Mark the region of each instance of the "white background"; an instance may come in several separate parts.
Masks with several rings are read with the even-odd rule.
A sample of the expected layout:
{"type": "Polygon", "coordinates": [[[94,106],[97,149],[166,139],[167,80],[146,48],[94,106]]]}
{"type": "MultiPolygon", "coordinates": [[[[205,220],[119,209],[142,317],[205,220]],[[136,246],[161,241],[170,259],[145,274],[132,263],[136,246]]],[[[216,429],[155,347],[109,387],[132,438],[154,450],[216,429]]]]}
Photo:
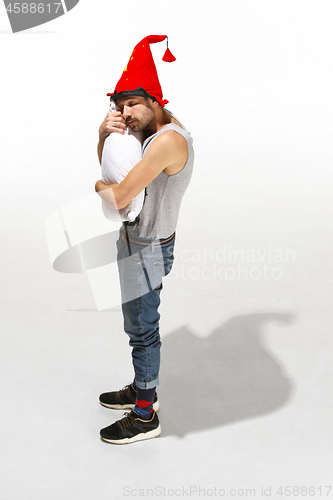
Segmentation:
{"type": "Polygon", "coordinates": [[[333,498],[324,487],[332,484],[332,333],[332,136],[333,132],[332,65],[332,4],[328,1],[212,0],[204,1],[128,1],[124,4],[110,0],[82,1],[69,13],[45,25],[13,35],[4,8],[0,8],[1,78],[1,283],[2,287],[1,338],[1,497],[7,500],[122,498],[124,493],[139,494],[141,489],[160,487],[170,497],[178,488],[201,487],[202,493],[191,491],[194,499],[211,489],[242,489],[235,497],[247,498],[245,489],[272,488],[270,498],[280,499],[279,486],[315,486],[315,495],[307,498],[333,498]],[[100,442],[98,431],[122,415],[98,406],[98,393],[118,389],[131,381],[132,371],[127,337],[123,333],[120,307],[98,313],[85,275],[55,273],[48,254],[44,228],[46,217],[63,205],[91,193],[100,174],[96,151],[98,128],[108,108],[107,92],[112,92],[135,45],[148,34],[167,34],[176,63],[162,63],[165,43],[151,46],[168,106],[193,135],[196,157],[194,173],[183,203],[177,229],[176,261],[173,273],[165,282],[161,304],[162,363],[159,393],[162,434],[158,439],[121,447],[100,442]],[[257,260],[244,264],[247,270],[228,281],[213,273],[213,266],[237,268],[234,251],[255,251],[257,260]],[[279,269],[276,279],[262,275],[262,265],[279,269]],[[228,262],[218,262],[217,251],[228,248],[231,252],[228,262]],[[215,261],[204,262],[204,250],[212,250],[215,261]],[[273,261],[278,252],[285,257],[279,262],[273,261]]]}

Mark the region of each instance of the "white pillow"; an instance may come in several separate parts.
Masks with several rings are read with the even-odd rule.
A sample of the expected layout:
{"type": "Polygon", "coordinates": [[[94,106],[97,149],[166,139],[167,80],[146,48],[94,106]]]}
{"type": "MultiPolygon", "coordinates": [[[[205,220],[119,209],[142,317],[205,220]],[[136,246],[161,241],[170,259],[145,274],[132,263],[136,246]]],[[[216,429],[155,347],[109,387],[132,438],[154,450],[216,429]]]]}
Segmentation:
{"type": "MultiPolygon", "coordinates": [[[[107,184],[120,183],[127,175],[130,171],[142,158],[142,152],[143,132],[134,132],[128,127],[125,134],[113,132],[106,138],[103,149],[101,166],[102,168],[102,180],[107,184]]],[[[143,206],[145,191],[143,190],[133,199],[127,207],[117,210],[110,207],[102,200],[102,207],[105,217],[111,220],[119,220],[119,216],[122,221],[134,221],[137,216],[141,211],[143,206]]],[[[110,106],[110,111],[119,110],[113,102],[110,106]]]]}

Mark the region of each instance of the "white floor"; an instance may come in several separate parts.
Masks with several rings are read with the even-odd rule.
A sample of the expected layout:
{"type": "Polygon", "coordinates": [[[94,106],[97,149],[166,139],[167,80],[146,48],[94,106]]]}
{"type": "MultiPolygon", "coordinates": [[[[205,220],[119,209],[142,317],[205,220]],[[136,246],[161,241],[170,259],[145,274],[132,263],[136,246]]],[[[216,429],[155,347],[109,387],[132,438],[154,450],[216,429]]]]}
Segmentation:
{"type": "Polygon", "coordinates": [[[324,212],[329,190],[322,185],[322,197],[314,193],[310,204],[307,196],[298,196],[294,210],[290,199],[281,204],[281,196],[260,199],[260,211],[252,192],[237,197],[246,213],[227,191],[221,204],[226,209],[218,224],[203,221],[205,209],[196,209],[194,192],[199,182],[195,176],[191,194],[184,203],[177,236],[177,255],[173,273],[165,280],[161,306],[162,364],[159,392],[162,433],[157,439],[126,446],[112,446],[99,441],[99,430],[117,419],[121,414],[98,405],[98,393],[123,387],[132,377],[130,350],[123,332],[120,307],[97,312],[87,280],[82,274],[60,274],[52,270],[47,251],[43,223],[49,212],[49,204],[31,200],[25,206],[26,225],[22,225],[22,212],[12,206],[10,222],[3,220],[4,243],[1,249],[4,266],[2,273],[4,310],[2,314],[1,383],[2,419],[1,434],[3,489],[6,499],[66,498],[120,497],[130,495],[150,496],[188,494],[195,498],[223,490],[240,489],[243,496],[252,488],[259,497],[263,486],[277,500],[279,486],[315,486],[316,498],[327,493],[326,486],[330,485],[332,424],[331,304],[332,284],[331,238],[324,212]],[[260,252],[254,262],[242,263],[243,272],[236,274],[238,249],[260,252]],[[235,278],[225,282],[226,267],[235,271],[235,278]],[[275,274],[273,280],[267,269],[280,269],[275,274]],[[265,279],[262,268],[264,262],[267,266],[265,279]],[[222,262],[224,249],[228,262],[222,262]]]}
{"type": "MultiPolygon", "coordinates": [[[[44,36],[2,35],[7,44],[3,63],[8,78],[3,80],[1,137],[7,136],[2,148],[1,219],[1,373],[0,384],[1,500],[47,500],[181,497],[288,498],[333,499],[332,468],[332,361],[332,249],[332,76],[329,69],[331,26],[328,11],[283,7],[288,15],[263,10],[266,3],[254,1],[250,6],[241,1],[243,11],[224,5],[224,31],[230,23],[230,43],[214,72],[207,71],[221,56],[221,46],[215,26],[213,45],[187,27],[186,53],[181,51],[181,36],[171,48],[183,62],[174,70],[161,69],[164,78],[167,71],[183,72],[180,81],[200,63],[199,46],[205,54],[207,67],[199,66],[197,89],[221,89],[217,98],[208,92],[202,105],[196,106],[197,94],[188,86],[189,103],[169,81],[169,90],[176,98],[169,107],[193,133],[196,156],[195,170],[181,209],[176,238],[176,259],[172,273],[164,282],[161,309],[162,361],[159,391],[162,434],[158,438],[125,446],[114,446],[101,442],[98,431],[123,415],[98,405],[99,393],[120,388],[133,380],[129,343],[123,331],[120,306],[98,311],[86,275],[55,272],[48,254],[44,223],[50,214],[65,204],[91,193],[100,173],[96,157],[97,131],[112,74],[101,72],[106,50],[108,20],[95,12],[95,34],[100,21],[104,29],[87,39],[87,2],[74,9],[44,36]],[[68,34],[75,19],[80,19],[76,46],[68,34]],[[47,56],[41,66],[36,60],[42,39],[47,56]],[[25,99],[21,97],[23,73],[28,74],[25,99]],[[269,24],[276,14],[280,16],[273,27],[269,24]],[[59,47],[63,60],[57,60],[59,47]]],[[[166,20],[154,26],[158,33],[169,30],[166,20]]],[[[201,9],[198,3],[193,11],[199,26],[201,9]]],[[[117,66],[128,59],[118,52],[117,66]]],[[[128,26],[139,32],[132,18],[128,26]]],[[[132,37],[123,48],[132,49],[132,37]]],[[[119,26],[112,39],[122,35],[119,26]]]]}

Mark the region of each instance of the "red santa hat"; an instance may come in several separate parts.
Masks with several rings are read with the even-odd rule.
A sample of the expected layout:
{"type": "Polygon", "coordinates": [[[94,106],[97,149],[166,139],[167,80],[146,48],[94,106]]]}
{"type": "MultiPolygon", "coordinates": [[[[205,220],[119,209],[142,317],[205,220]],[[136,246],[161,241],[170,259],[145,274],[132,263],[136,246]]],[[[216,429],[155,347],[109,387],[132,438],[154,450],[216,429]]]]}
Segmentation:
{"type": "MultiPolygon", "coordinates": [[[[137,91],[134,93],[138,94],[143,91],[142,96],[146,92],[149,96],[153,97],[158,101],[160,105],[164,107],[169,101],[164,99],[156,68],[150,48],[150,44],[160,42],[166,39],[167,35],[150,35],[141,40],[135,47],[121,77],[118,82],[113,93],[106,94],[115,100],[119,93],[130,95],[130,91],[137,91]]],[[[167,41],[167,48],[162,60],[166,62],[174,62],[176,59],[168,48],[168,39],[167,41]]]]}

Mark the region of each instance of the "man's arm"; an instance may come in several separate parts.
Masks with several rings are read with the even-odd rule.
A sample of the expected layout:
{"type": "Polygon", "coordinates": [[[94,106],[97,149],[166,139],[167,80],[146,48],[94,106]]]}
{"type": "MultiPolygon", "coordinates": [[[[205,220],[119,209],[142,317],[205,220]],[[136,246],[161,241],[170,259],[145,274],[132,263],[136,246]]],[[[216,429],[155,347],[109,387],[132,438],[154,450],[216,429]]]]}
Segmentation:
{"type": "Polygon", "coordinates": [[[136,164],[120,184],[105,185],[101,180],[96,182],[95,189],[106,202],[115,208],[121,209],[125,207],[164,170],[169,167],[181,169],[185,165],[188,153],[187,144],[186,139],[176,132],[171,130],[163,133],[153,140],[142,160],[136,164]]]}

